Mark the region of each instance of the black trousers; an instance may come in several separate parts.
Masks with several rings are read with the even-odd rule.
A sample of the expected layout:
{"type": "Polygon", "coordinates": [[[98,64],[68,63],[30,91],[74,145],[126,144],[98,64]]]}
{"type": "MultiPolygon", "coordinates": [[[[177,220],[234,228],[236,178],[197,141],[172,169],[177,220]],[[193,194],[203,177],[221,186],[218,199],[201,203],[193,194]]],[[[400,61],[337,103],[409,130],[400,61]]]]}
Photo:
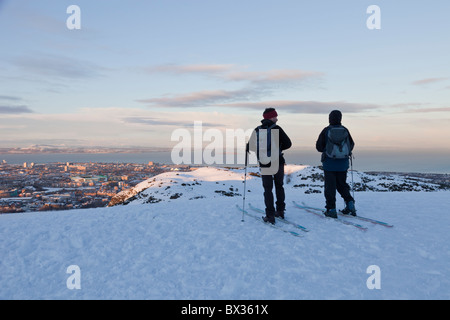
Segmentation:
{"type": "Polygon", "coordinates": [[[350,201],[354,201],[354,200],[350,193],[350,186],[346,183],[347,177],[347,171],[324,171],[325,175],[325,187],[326,209],[336,209],[336,191],[339,193],[346,203],[350,201]]]}
{"type": "Polygon", "coordinates": [[[274,218],[275,211],[285,211],[285,193],[283,185],[284,183],[284,162],[281,160],[280,165],[278,172],[274,175],[262,175],[262,180],[264,191],[264,198],[266,210],[266,216],[270,218],[274,218]],[[276,208],[275,210],[274,202],[273,187],[275,184],[276,204],[276,208]]]}

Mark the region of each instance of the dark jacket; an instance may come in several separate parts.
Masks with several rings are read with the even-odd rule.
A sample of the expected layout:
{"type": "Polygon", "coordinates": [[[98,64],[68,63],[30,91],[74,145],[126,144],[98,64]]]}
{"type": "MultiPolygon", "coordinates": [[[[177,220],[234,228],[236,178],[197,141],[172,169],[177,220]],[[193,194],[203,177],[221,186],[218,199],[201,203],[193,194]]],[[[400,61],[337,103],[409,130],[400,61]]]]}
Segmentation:
{"type": "MultiPolygon", "coordinates": [[[[326,156],[325,151],[327,140],[327,135],[329,127],[334,127],[343,126],[339,123],[337,124],[332,124],[322,130],[320,134],[316,143],[316,147],[317,151],[321,152],[322,156],[321,160],[323,165],[323,169],[326,171],[347,171],[349,168],[349,158],[343,159],[333,159],[326,156]]],[[[350,143],[351,150],[353,150],[355,144],[347,128],[343,127],[348,131],[350,143]]]]}
{"type": "MultiPolygon", "coordinates": [[[[279,136],[280,158],[280,164],[284,164],[285,162],[282,151],[286,150],[290,148],[291,148],[292,144],[291,140],[281,127],[277,125],[275,125],[272,129],[272,130],[277,129],[279,130],[279,136]]],[[[266,119],[265,119],[261,121],[262,125],[254,129],[256,131],[260,129],[267,129],[273,125],[274,125],[274,122],[270,120],[266,119]]],[[[247,142],[247,153],[249,150],[249,144],[247,142]]],[[[250,150],[251,151],[256,151],[254,150],[250,150]]]]}

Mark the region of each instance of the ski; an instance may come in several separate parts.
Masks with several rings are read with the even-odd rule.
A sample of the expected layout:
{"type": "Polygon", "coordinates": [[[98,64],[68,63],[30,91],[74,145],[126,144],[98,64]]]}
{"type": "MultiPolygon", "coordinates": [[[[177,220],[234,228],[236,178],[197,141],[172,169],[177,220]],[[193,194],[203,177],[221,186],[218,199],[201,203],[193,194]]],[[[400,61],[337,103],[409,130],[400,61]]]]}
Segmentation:
{"type": "Polygon", "coordinates": [[[250,217],[262,223],[275,229],[277,229],[285,233],[287,233],[296,237],[303,237],[303,236],[296,232],[290,231],[282,228],[276,225],[264,222],[262,219],[263,218],[258,217],[255,215],[251,214],[246,210],[245,210],[237,205],[236,204],[237,209],[241,212],[242,212],[248,217],[250,217]]]}
{"type": "MultiPolygon", "coordinates": [[[[385,222],[369,218],[357,215],[358,216],[347,215],[343,214],[340,209],[340,211],[338,213],[340,216],[358,219],[359,220],[369,222],[373,224],[381,225],[386,227],[391,228],[394,226],[385,222]]],[[[319,208],[311,207],[302,202],[302,204],[303,206],[313,210],[323,211],[319,208]]]]}
{"type": "Polygon", "coordinates": [[[351,222],[346,220],[340,219],[335,219],[327,217],[324,214],[324,212],[321,208],[320,210],[320,214],[318,210],[297,204],[294,200],[293,202],[296,208],[305,210],[306,211],[314,214],[322,218],[327,219],[331,219],[337,221],[346,225],[350,225],[355,227],[361,230],[365,231],[369,230],[365,227],[356,223],[351,222]]]}
{"type": "MultiPolygon", "coordinates": [[[[276,221],[279,221],[286,224],[294,226],[294,227],[299,229],[304,232],[309,232],[309,230],[305,227],[294,222],[284,219],[282,219],[278,217],[276,217],[276,221]]],[[[249,208],[256,212],[260,213],[265,214],[265,211],[259,208],[257,208],[249,204],[249,208]]]]}

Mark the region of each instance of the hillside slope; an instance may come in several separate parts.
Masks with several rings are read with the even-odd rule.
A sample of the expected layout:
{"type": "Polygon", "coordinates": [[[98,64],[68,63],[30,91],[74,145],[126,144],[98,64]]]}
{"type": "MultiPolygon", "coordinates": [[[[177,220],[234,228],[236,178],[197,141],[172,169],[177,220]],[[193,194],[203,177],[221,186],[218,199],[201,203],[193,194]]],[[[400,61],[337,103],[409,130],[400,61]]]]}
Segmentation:
{"type": "MultiPolygon", "coordinates": [[[[293,207],[292,200],[323,207],[324,200],[321,192],[320,169],[302,166],[287,166],[286,171],[287,218],[307,227],[310,231],[299,239],[251,219],[241,222],[241,214],[234,205],[242,205],[243,170],[204,168],[189,172],[163,174],[147,182],[125,204],[108,208],[40,213],[29,213],[0,216],[0,299],[450,299],[450,238],[449,191],[425,192],[437,186],[421,181],[414,187],[420,191],[400,192],[379,191],[390,183],[402,184],[406,181],[357,173],[354,181],[374,186],[372,190],[355,194],[359,214],[389,222],[394,228],[366,224],[367,232],[329,220],[325,220],[293,207]],[[80,271],[81,290],[69,290],[65,284],[68,278],[67,267],[77,265],[80,271]],[[381,271],[381,289],[370,290],[366,283],[371,274],[367,274],[368,266],[377,265],[381,271]]],[[[247,203],[263,208],[261,181],[255,169],[250,169],[247,183],[247,203]]]]}

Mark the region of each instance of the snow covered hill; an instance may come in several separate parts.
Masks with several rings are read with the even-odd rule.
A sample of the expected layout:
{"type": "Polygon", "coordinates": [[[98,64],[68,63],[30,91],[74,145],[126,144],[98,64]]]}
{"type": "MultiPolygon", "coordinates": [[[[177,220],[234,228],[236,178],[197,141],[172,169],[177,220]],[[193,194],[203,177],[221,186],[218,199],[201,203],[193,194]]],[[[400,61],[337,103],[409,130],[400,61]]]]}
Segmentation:
{"type": "MultiPolygon", "coordinates": [[[[182,197],[192,200],[203,198],[214,198],[220,195],[241,197],[243,192],[243,171],[226,168],[221,169],[210,167],[203,167],[188,173],[170,172],[162,174],[145,181],[130,189],[120,193],[111,200],[110,206],[132,203],[154,203],[162,201],[168,201],[182,197]]],[[[436,191],[449,189],[447,185],[433,183],[423,178],[402,176],[398,174],[370,174],[355,171],[352,178],[350,173],[348,179],[349,183],[353,182],[355,191],[373,191],[378,192],[401,191],[436,191]]],[[[286,170],[286,189],[294,189],[306,194],[315,193],[322,193],[323,185],[323,171],[316,167],[293,165],[287,165],[286,170]]],[[[249,173],[250,190],[261,186],[259,179],[251,179],[259,176],[259,168],[249,168],[249,173]]]]}
{"type": "MultiPolygon", "coordinates": [[[[306,227],[311,231],[298,238],[248,218],[241,222],[241,214],[234,206],[242,204],[244,169],[200,168],[190,172],[172,172],[159,175],[122,194],[107,208],[38,213],[28,213],[0,216],[0,299],[450,299],[450,236],[448,230],[450,223],[450,192],[428,181],[397,176],[373,175],[355,172],[356,202],[358,214],[392,223],[394,227],[390,228],[357,221],[368,228],[366,232],[331,220],[326,220],[294,207],[292,201],[304,202],[317,207],[324,207],[321,171],[313,166],[286,166],[286,218],[306,227]],[[74,275],[81,289],[70,289],[74,275]],[[370,289],[373,280],[380,285],[380,289],[370,289]],[[416,190],[400,192],[394,190],[416,190]]],[[[253,168],[248,173],[246,203],[263,209],[262,185],[257,169],[253,168]]],[[[340,198],[337,206],[342,208],[343,204],[340,198]]]]}

